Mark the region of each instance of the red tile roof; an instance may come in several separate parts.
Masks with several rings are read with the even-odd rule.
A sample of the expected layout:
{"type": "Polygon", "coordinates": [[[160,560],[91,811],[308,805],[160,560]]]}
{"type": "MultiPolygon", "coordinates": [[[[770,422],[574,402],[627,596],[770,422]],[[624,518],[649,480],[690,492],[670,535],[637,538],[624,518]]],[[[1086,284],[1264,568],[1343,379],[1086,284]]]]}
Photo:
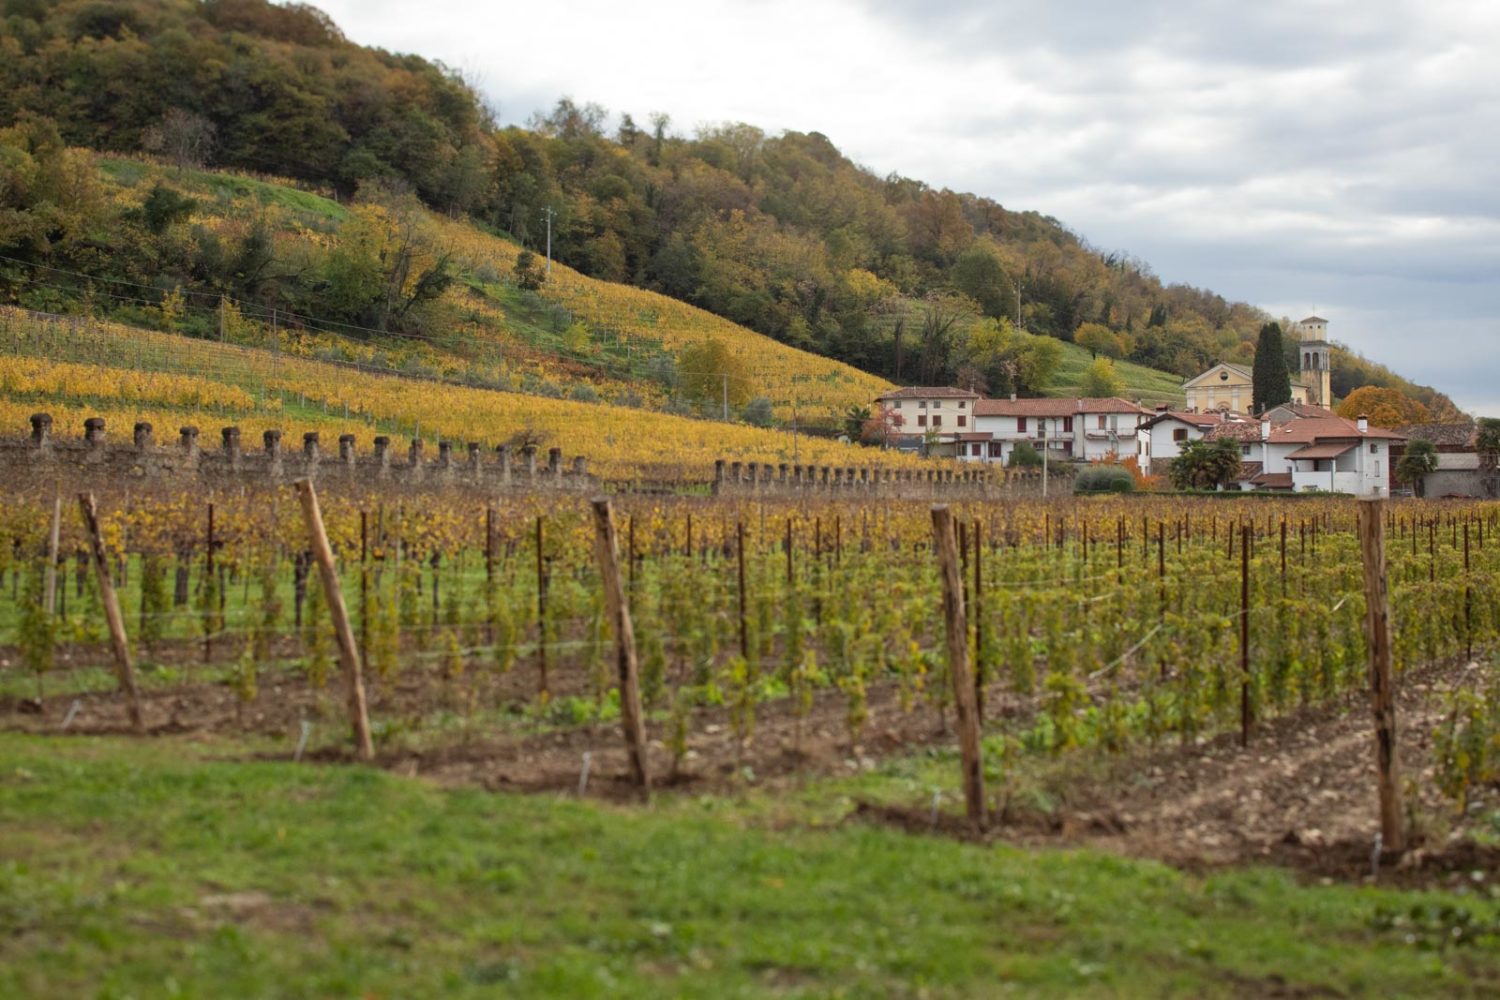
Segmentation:
{"type": "Polygon", "coordinates": [[[1145,422],[1142,426],[1149,427],[1168,420],[1173,420],[1200,428],[1211,428],[1231,421],[1228,415],[1217,411],[1203,412],[1196,412],[1165,410],[1157,410],[1151,419],[1145,422]]]}
{"type": "Polygon", "coordinates": [[[1259,488],[1272,489],[1290,489],[1294,487],[1294,481],[1291,473],[1263,473],[1250,480],[1251,484],[1259,488]]]}
{"type": "Polygon", "coordinates": [[[1307,445],[1287,455],[1288,460],[1304,459],[1308,460],[1331,459],[1337,458],[1356,448],[1359,442],[1335,442],[1307,445]]]}
{"type": "Polygon", "coordinates": [[[1150,415],[1151,411],[1119,397],[1097,398],[983,399],[975,404],[974,411],[977,416],[1028,417],[1063,417],[1094,414],[1119,414],[1150,415]]]}
{"type": "Polygon", "coordinates": [[[911,386],[901,388],[877,397],[877,401],[901,399],[945,399],[949,398],[977,400],[981,398],[978,393],[952,387],[927,387],[911,386]]]}

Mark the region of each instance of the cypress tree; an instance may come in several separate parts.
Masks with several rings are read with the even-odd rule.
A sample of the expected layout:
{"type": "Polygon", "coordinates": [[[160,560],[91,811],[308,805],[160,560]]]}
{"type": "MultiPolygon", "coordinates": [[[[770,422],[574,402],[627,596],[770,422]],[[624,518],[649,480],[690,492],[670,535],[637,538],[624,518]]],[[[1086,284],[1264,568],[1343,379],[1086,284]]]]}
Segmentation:
{"type": "Polygon", "coordinates": [[[1253,413],[1259,414],[1267,409],[1292,401],[1290,377],[1282,344],[1282,334],[1278,323],[1272,321],[1261,328],[1254,358],[1252,396],[1253,413]]]}

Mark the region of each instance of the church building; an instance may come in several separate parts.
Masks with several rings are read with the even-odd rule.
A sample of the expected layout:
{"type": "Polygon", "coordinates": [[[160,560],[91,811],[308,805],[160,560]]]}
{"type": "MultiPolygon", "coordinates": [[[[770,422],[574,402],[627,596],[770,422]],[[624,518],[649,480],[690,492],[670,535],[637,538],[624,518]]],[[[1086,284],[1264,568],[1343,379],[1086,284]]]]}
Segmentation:
{"type": "MultiPolygon", "coordinates": [[[[1291,403],[1332,408],[1330,345],[1327,339],[1327,319],[1311,316],[1289,326],[1288,333],[1296,336],[1298,347],[1298,373],[1291,381],[1291,403]]],[[[1250,368],[1226,362],[1218,364],[1184,384],[1187,411],[1196,413],[1223,412],[1250,413],[1253,400],[1253,374],[1250,368]]]]}

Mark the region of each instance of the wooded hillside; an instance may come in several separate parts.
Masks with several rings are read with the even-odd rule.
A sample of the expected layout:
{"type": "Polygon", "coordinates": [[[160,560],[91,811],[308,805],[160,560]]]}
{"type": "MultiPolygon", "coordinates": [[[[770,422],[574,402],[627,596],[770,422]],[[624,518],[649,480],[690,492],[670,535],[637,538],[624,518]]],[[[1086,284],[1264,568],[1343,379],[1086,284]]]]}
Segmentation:
{"type": "MultiPolygon", "coordinates": [[[[1146,263],[1123,252],[1100,250],[1050,217],[896,175],[881,177],[851,162],[821,133],[767,135],[753,126],[729,122],[681,136],[666,113],[610,116],[602,106],[564,99],[522,128],[499,128],[474,88],[443,64],[354,45],[323,13],[303,4],[276,6],[261,0],[63,0],[6,0],[0,34],[0,125],[37,115],[51,120],[69,145],[126,152],[149,151],[181,163],[256,171],[325,186],[342,202],[373,190],[411,193],[441,213],[466,216],[540,250],[544,209],[552,209],[556,257],[587,275],[664,292],[795,346],[830,356],[894,381],[959,382],[993,393],[1043,391],[1026,383],[1012,355],[972,349],[968,332],[982,320],[1001,321],[1186,378],[1219,359],[1248,363],[1264,313],[1206,290],[1162,283],[1146,263]]],[[[1362,384],[1396,385],[1440,409],[1447,400],[1380,367],[1350,361],[1340,395],[1362,384]]],[[[1,252],[43,259],[44,249],[11,247],[1,252]]]]}

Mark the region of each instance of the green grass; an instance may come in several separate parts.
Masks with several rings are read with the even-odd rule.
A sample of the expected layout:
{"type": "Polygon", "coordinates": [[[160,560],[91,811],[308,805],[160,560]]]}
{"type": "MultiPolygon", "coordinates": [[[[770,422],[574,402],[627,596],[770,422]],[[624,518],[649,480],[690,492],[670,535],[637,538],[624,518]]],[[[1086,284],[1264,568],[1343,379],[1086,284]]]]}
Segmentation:
{"type": "MultiPolygon", "coordinates": [[[[1133,400],[1139,399],[1147,408],[1164,402],[1179,407],[1184,405],[1183,379],[1176,375],[1126,361],[1115,361],[1116,371],[1124,386],[1123,397],[1133,400]]],[[[1063,349],[1062,360],[1046,391],[1048,396],[1063,397],[1079,394],[1079,387],[1086,371],[1094,360],[1089,351],[1075,344],[1060,342],[1063,349]]]]}
{"type": "Polygon", "coordinates": [[[322,195],[293,186],[291,181],[268,181],[236,173],[195,169],[177,169],[138,159],[100,155],[96,160],[102,172],[124,187],[135,187],[146,180],[165,179],[194,196],[215,198],[229,215],[240,205],[252,201],[264,205],[277,205],[290,210],[304,223],[341,222],[348,218],[348,211],[344,206],[322,195]]]}
{"type": "MultiPolygon", "coordinates": [[[[849,791],[835,784],[813,787],[798,802],[663,797],[649,809],[438,788],[371,770],[215,760],[226,751],[185,741],[50,739],[0,734],[0,994],[8,996],[196,997],[471,996],[1239,996],[1305,992],[1334,995],[1480,995],[1500,982],[1500,956],[1477,949],[1422,950],[1374,924],[1379,906],[1409,906],[1417,897],[1374,890],[1300,887],[1285,874],[1259,870],[1193,878],[1162,866],[1096,854],[975,847],[855,824],[818,829],[805,820],[810,802],[849,791]]],[[[1487,920],[1490,905],[1465,901],[1487,920]]]]}

